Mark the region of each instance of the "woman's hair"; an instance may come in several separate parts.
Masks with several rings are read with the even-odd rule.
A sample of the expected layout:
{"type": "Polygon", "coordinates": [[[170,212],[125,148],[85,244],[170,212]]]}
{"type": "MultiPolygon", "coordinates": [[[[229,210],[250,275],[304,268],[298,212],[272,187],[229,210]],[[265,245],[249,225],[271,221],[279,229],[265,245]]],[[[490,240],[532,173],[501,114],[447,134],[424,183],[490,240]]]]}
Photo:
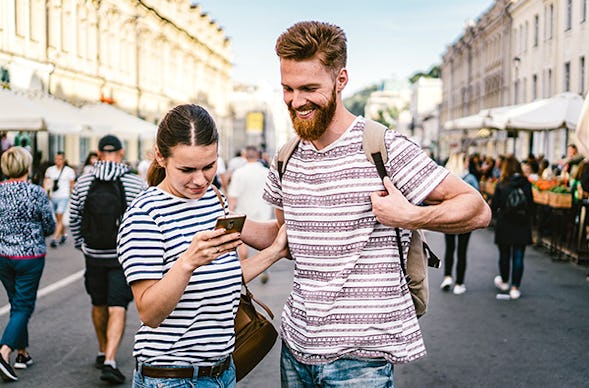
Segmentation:
{"type": "Polygon", "coordinates": [[[87,166],[91,164],[91,161],[92,157],[98,157],[98,156],[97,152],[93,151],[92,151],[90,152],[89,152],[86,159],[85,158],[84,166],[87,166]]]}
{"type": "Polygon", "coordinates": [[[10,178],[19,178],[28,173],[32,163],[32,155],[25,148],[18,146],[14,146],[5,151],[2,155],[1,160],[1,171],[10,178]]]}
{"type": "MultiPolygon", "coordinates": [[[[156,145],[158,150],[162,157],[166,159],[171,156],[172,148],[178,145],[201,146],[206,146],[218,143],[218,132],[214,120],[206,110],[200,106],[192,104],[179,105],[170,110],[159,124],[156,139],[156,145]]],[[[165,169],[159,165],[155,157],[148,170],[147,177],[147,181],[150,186],[157,186],[166,176],[165,169]]]]}
{"type": "Polygon", "coordinates": [[[313,21],[305,21],[294,24],[278,37],[275,48],[276,53],[280,59],[293,60],[299,61],[313,58],[317,55],[322,64],[332,72],[335,76],[341,69],[346,67],[347,57],[347,41],[344,31],[339,27],[335,25],[323,22],[313,21]]]}
{"type": "Polygon", "coordinates": [[[460,177],[464,174],[465,170],[464,165],[465,154],[462,152],[456,152],[451,154],[445,166],[450,172],[460,177]]]}
{"type": "Polygon", "coordinates": [[[501,168],[501,173],[500,180],[505,181],[511,177],[516,174],[523,174],[521,164],[519,160],[513,155],[508,155],[502,163],[501,168]]]}

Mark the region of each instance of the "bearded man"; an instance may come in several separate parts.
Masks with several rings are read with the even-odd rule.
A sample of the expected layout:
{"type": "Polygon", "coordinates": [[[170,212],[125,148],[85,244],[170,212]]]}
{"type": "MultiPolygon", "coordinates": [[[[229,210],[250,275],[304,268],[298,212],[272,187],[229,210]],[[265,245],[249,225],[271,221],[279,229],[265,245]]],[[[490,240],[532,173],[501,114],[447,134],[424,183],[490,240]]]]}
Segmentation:
{"type": "Polygon", "coordinates": [[[275,157],[268,175],[263,198],[274,207],[278,224],[286,223],[290,253],[295,263],[292,291],[282,313],[281,336],[283,342],[281,360],[281,387],[363,386],[370,387],[393,387],[393,365],[417,360],[426,354],[425,348],[407,283],[403,276],[393,228],[399,227],[406,258],[412,229],[422,228],[447,233],[461,233],[488,226],[491,216],[490,209],[478,192],[429,158],[418,145],[394,131],[387,131],[384,139],[389,155],[386,165],[388,177],[381,181],[374,165],[367,160],[362,147],[363,133],[366,120],[349,112],[342,103],[342,91],[348,82],[346,37],[341,27],[321,22],[298,22],[283,33],[276,42],[276,52],[279,58],[284,100],[288,108],[295,131],[301,140],[290,157],[283,176],[279,177],[275,157]]]}

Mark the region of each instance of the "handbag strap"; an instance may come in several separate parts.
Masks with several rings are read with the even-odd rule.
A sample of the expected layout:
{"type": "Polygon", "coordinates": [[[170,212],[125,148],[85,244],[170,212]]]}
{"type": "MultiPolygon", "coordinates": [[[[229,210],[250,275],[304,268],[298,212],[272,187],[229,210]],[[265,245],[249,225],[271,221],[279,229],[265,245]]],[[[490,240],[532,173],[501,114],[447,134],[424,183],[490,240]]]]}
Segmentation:
{"type": "MultiPolygon", "coordinates": [[[[257,304],[264,309],[271,319],[274,319],[274,315],[268,306],[262,302],[255,298],[247,286],[242,272],[241,279],[242,277],[242,285],[245,289],[245,295],[250,299],[257,303],[257,304]]],[[[225,204],[223,200],[222,196],[218,188],[211,184],[221,204],[226,216],[227,212],[225,208],[225,204]]]]}
{"type": "Polygon", "coordinates": [[[254,297],[254,296],[249,289],[242,274],[242,284],[245,289],[245,296],[250,299],[256,302],[259,306],[263,308],[271,319],[274,319],[274,315],[269,307],[265,304],[254,297]]]}
{"type": "Polygon", "coordinates": [[[215,185],[211,185],[217,196],[220,202],[225,215],[226,217],[228,214],[225,207],[225,203],[220,192],[216,186],[215,185]]]}

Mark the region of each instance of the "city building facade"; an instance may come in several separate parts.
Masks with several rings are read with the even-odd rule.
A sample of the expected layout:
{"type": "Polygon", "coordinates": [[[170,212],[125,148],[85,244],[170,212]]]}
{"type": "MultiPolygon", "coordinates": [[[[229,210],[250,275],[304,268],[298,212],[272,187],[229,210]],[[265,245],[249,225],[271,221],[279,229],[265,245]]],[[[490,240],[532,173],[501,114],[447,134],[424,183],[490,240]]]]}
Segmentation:
{"type": "MultiPolygon", "coordinates": [[[[476,21],[469,24],[462,35],[448,47],[444,54],[441,69],[443,84],[443,93],[440,115],[442,124],[451,120],[478,114],[483,109],[505,108],[555,96],[564,92],[570,92],[585,96],[587,87],[587,68],[586,61],[589,55],[589,46],[585,43],[589,37],[587,22],[587,0],[496,0],[476,21]]],[[[545,155],[550,161],[556,162],[565,152],[566,144],[572,142],[573,131],[570,127],[552,130],[517,131],[466,129],[442,130],[441,141],[449,145],[447,149],[460,148],[464,151],[476,151],[488,154],[504,154],[513,152],[519,159],[526,159],[529,153],[545,155]]]]}
{"type": "MultiPolygon", "coordinates": [[[[4,86],[17,90],[40,90],[78,106],[88,103],[108,103],[126,112],[155,124],[172,107],[181,103],[192,102],[205,106],[216,119],[224,144],[228,144],[232,136],[232,121],[229,99],[233,86],[232,80],[231,43],[221,27],[197,5],[181,0],[17,0],[0,2],[0,71],[4,86]]],[[[39,134],[46,137],[48,144],[45,150],[49,154],[63,147],[74,163],[84,159],[81,149],[96,147],[97,136],[49,134],[39,134]]],[[[136,162],[147,145],[129,139],[127,156],[130,162],[136,162]]]]}

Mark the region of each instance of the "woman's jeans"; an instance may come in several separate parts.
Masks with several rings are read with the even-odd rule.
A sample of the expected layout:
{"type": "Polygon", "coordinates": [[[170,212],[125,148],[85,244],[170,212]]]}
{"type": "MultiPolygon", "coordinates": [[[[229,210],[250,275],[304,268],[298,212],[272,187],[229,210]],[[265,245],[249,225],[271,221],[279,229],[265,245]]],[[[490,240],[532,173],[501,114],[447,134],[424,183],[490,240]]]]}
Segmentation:
{"type": "Polygon", "coordinates": [[[469,232],[462,234],[445,234],[445,242],[446,246],[444,263],[445,261],[444,274],[446,276],[452,276],[452,270],[454,262],[455,242],[458,238],[457,260],[456,269],[456,284],[464,284],[465,273],[467,264],[467,254],[468,244],[471,232],[469,232]]]}
{"type": "Polygon", "coordinates": [[[233,360],[231,360],[230,366],[219,377],[204,377],[198,378],[198,368],[195,368],[195,376],[192,378],[155,378],[143,376],[140,371],[140,368],[133,371],[133,388],[230,388],[236,386],[236,372],[233,360]]]}
{"type": "Polygon", "coordinates": [[[4,331],[0,344],[9,346],[12,349],[24,349],[29,346],[28,337],[28,322],[34,310],[40,279],[44,268],[45,258],[25,259],[10,259],[0,256],[0,279],[7,292],[8,297],[11,307],[9,321],[4,331]]]}
{"type": "Polygon", "coordinates": [[[299,363],[290,352],[287,346],[283,342],[281,354],[281,388],[333,388],[338,387],[345,388],[352,387],[393,388],[393,365],[384,359],[361,359],[343,358],[326,364],[312,365],[299,363]]]}
{"type": "Polygon", "coordinates": [[[500,274],[504,283],[509,283],[510,267],[512,263],[511,274],[511,285],[519,288],[523,274],[524,268],[524,261],[525,245],[519,245],[499,244],[499,266],[500,274]]]}

